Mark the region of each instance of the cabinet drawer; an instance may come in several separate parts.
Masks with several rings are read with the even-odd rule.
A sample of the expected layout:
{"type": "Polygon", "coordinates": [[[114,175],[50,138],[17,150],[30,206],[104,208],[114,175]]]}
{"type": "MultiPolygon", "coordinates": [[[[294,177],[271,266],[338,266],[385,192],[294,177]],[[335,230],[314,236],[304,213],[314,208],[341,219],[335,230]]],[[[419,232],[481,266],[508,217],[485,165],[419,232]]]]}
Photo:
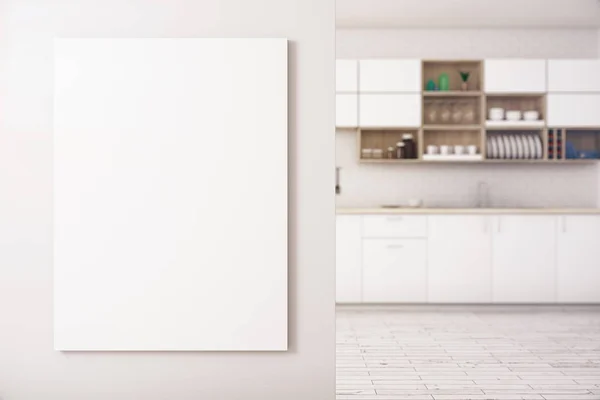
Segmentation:
{"type": "Polygon", "coordinates": [[[600,70],[600,60],[593,59],[589,60],[548,60],[548,92],[600,92],[600,77],[598,73],[600,70]]]}
{"type": "Polygon", "coordinates": [[[426,240],[422,239],[363,239],[363,301],[369,303],[423,303],[427,301],[427,277],[426,240]]]}
{"type": "Polygon", "coordinates": [[[421,101],[421,96],[417,94],[402,94],[398,95],[388,94],[361,94],[359,97],[359,124],[363,127],[420,127],[421,123],[421,101]]]}
{"type": "Polygon", "coordinates": [[[548,125],[554,127],[595,127],[600,126],[600,116],[598,112],[600,108],[600,95],[596,94],[549,94],[547,98],[547,117],[548,125]]]}
{"type": "Polygon", "coordinates": [[[358,95],[354,94],[337,94],[336,97],[336,127],[346,127],[350,128],[358,126],[358,95]]]}
{"type": "Polygon", "coordinates": [[[358,60],[336,60],[336,92],[350,92],[354,93],[358,92],[358,60]]]}
{"type": "Polygon", "coordinates": [[[359,82],[360,92],[421,92],[421,60],[415,59],[407,59],[395,60],[389,59],[387,60],[361,60],[360,63],[359,73],[360,77],[359,82]]]}
{"type": "Polygon", "coordinates": [[[421,238],[427,236],[427,220],[425,216],[387,215],[379,215],[375,216],[365,216],[363,219],[363,237],[368,238],[421,238]]]}
{"type": "Polygon", "coordinates": [[[546,91],[546,60],[522,59],[489,59],[484,62],[485,74],[485,91],[488,93],[542,93],[546,91]]]}

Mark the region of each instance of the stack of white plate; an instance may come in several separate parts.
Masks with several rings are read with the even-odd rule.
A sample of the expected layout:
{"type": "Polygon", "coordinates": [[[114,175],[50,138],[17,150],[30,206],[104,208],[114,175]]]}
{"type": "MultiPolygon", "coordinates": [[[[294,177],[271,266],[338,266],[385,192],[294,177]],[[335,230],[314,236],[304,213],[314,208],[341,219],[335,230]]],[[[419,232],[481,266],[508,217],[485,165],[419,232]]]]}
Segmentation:
{"type": "Polygon", "coordinates": [[[543,149],[542,142],[538,134],[498,134],[488,133],[487,140],[487,159],[541,159],[543,156],[543,149]]]}

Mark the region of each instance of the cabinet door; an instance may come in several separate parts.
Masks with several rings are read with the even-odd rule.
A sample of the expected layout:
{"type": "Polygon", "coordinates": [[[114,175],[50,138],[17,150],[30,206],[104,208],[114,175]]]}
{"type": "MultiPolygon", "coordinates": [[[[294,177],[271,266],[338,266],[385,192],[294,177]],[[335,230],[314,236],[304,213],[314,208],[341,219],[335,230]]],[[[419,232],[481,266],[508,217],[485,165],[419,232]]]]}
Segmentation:
{"type": "Polygon", "coordinates": [[[361,92],[420,92],[422,84],[421,81],[421,61],[416,59],[404,59],[400,60],[360,60],[360,75],[359,84],[361,92]]]}
{"type": "Polygon", "coordinates": [[[390,94],[361,94],[359,97],[359,125],[365,127],[420,127],[421,123],[421,96],[417,94],[394,95],[390,94]]]}
{"type": "Polygon", "coordinates": [[[556,244],[556,218],[552,216],[520,216],[511,215],[493,217],[493,300],[497,303],[551,303],[556,301],[556,260],[555,256],[556,244]]]}
{"type": "Polygon", "coordinates": [[[484,88],[486,93],[542,93],[546,91],[546,60],[505,59],[490,59],[485,61],[485,70],[484,68],[485,83],[484,88]]]}
{"type": "Polygon", "coordinates": [[[428,231],[428,297],[430,303],[491,303],[491,236],[490,217],[462,215],[458,216],[429,216],[428,231]]]}
{"type": "Polygon", "coordinates": [[[356,93],[358,90],[358,60],[336,60],[336,92],[351,92],[356,93]]]}
{"type": "Polygon", "coordinates": [[[591,59],[589,60],[548,60],[548,92],[600,92],[600,60],[591,59]]]}
{"type": "Polygon", "coordinates": [[[547,101],[547,113],[548,125],[552,127],[596,127],[600,126],[600,94],[549,94],[547,101]]]}
{"type": "Polygon", "coordinates": [[[558,271],[557,275],[558,283],[558,301],[562,303],[600,303],[600,297],[600,216],[565,216],[559,217],[558,246],[557,256],[558,260],[558,271]]]}
{"type": "Polygon", "coordinates": [[[358,95],[354,94],[337,94],[336,97],[336,127],[358,127],[358,95]]]}
{"type": "Polygon", "coordinates": [[[361,284],[362,279],[361,240],[361,216],[353,215],[342,215],[336,217],[336,303],[357,303],[362,301],[362,291],[361,284]]]}
{"type": "Polygon", "coordinates": [[[426,276],[426,241],[422,239],[363,239],[363,301],[373,303],[424,303],[427,299],[426,276]]]}

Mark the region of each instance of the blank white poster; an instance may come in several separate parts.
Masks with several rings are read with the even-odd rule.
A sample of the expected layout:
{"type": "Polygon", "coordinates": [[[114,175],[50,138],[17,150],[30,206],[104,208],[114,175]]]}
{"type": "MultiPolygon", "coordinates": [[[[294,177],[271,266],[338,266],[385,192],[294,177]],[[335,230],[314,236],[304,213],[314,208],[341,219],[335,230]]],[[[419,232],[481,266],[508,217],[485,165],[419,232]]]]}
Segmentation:
{"type": "Polygon", "coordinates": [[[55,44],[54,183],[54,341],[56,350],[128,351],[287,350],[287,41],[283,39],[56,39],[55,44]]]}

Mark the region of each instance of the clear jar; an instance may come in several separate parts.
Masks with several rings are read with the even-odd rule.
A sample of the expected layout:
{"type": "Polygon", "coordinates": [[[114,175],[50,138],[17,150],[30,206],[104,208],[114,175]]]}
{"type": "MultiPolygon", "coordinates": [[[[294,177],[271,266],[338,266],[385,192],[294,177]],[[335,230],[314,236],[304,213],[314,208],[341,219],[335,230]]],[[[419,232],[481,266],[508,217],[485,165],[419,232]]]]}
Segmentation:
{"type": "Polygon", "coordinates": [[[392,159],[396,158],[396,152],[394,147],[388,147],[387,150],[387,157],[388,159],[392,159]]]}

